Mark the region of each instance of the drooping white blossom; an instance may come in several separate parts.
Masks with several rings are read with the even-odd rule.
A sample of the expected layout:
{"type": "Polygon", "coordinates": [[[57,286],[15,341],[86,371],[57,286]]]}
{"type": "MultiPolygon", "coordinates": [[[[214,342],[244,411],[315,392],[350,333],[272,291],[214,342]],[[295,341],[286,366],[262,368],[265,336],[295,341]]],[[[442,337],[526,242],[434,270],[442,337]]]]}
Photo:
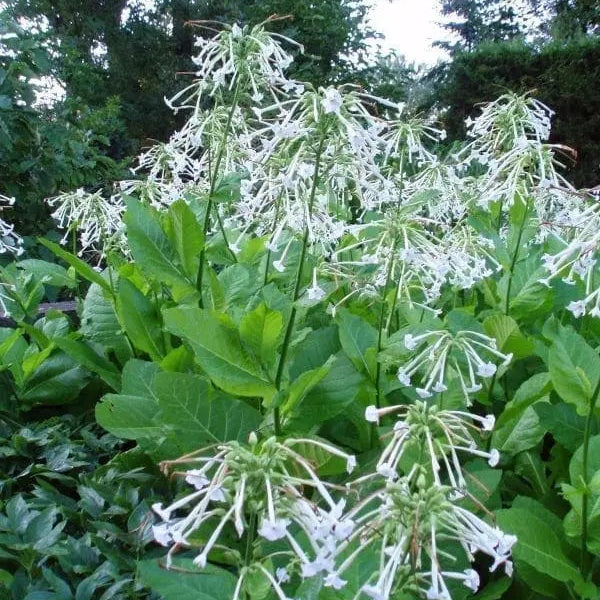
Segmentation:
{"type": "Polygon", "coordinates": [[[403,385],[414,386],[417,393],[421,398],[430,398],[433,394],[447,391],[450,377],[458,379],[467,405],[471,404],[468,396],[482,389],[479,379],[492,377],[496,372],[499,365],[507,366],[512,359],[512,354],[506,354],[498,351],[495,339],[479,332],[466,330],[451,333],[445,330],[430,330],[419,335],[405,334],[404,345],[407,350],[415,352],[398,368],[397,377],[403,385]],[[412,384],[414,377],[419,377],[419,385],[412,384]]]}
{"type": "MultiPolygon", "coordinates": [[[[169,565],[172,554],[178,546],[195,547],[192,536],[203,524],[213,523],[212,532],[193,562],[202,569],[208,562],[211,550],[217,545],[222,532],[228,523],[232,525],[240,537],[252,530],[251,522],[256,523],[256,534],[268,542],[286,541],[290,549],[285,553],[290,561],[286,571],[296,567],[302,577],[311,577],[320,573],[330,574],[334,572],[334,558],[337,545],[353,531],[354,523],[343,516],[344,500],[335,501],[331,494],[331,486],[320,479],[314,467],[300,452],[300,448],[313,446],[317,450],[345,459],[349,473],[357,465],[354,457],[326,442],[309,438],[288,438],[283,443],[272,437],[260,442],[254,436],[249,445],[230,442],[171,461],[163,462],[163,468],[198,465],[179,472],[194,490],[165,507],[156,503],[152,508],[164,523],[152,527],[156,541],[163,546],[171,546],[167,558],[169,565]],[[296,540],[291,533],[292,528],[300,530],[308,541],[308,546],[296,540]],[[303,492],[308,488],[315,490],[310,499],[303,492]]],[[[275,577],[267,570],[274,592],[282,594],[281,586],[290,576],[281,572],[275,577]]],[[[338,585],[339,581],[331,577],[332,585],[338,585]]],[[[257,568],[266,570],[259,561],[257,568]]]]}
{"type": "MultiPolygon", "coordinates": [[[[20,235],[15,232],[13,225],[0,218],[0,254],[9,252],[19,257],[23,252],[23,241],[20,235]]],[[[0,211],[3,211],[5,208],[14,206],[15,198],[0,195],[0,211]]]]}

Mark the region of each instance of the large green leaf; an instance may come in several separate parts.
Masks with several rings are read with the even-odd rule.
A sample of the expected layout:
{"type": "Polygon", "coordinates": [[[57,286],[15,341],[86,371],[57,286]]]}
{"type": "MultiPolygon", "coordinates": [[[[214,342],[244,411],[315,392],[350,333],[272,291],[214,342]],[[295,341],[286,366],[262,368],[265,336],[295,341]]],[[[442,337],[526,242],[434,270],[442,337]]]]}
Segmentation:
{"type": "Polygon", "coordinates": [[[226,267],[219,272],[217,278],[222,287],[223,293],[223,300],[225,309],[243,304],[260,289],[261,281],[258,277],[252,276],[250,268],[246,265],[236,263],[226,267]]]}
{"type": "Polygon", "coordinates": [[[375,376],[375,365],[374,361],[368,359],[367,351],[377,346],[377,330],[363,319],[345,309],[340,309],[336,318],[338,326],[340,342],[345,353],[359,370],[369,375],[373,380],[375,376]]]}
{"type": "Polygon", "coordinates": [[[548,403],[538,403],[534,407],[543,428],[550,432],[558,442],[564,446],[569,451],[574,452],[581,444],[583,440],[586,420],[585,418],[577,414],[575,409],[572,405],[561,403],[553,405],[548,403]]]}
{"type": "Polygon", "coordinates": [[[519,415],[500,426],[495,429],[492,442],[494,446],[502,453],[514,455],[534,447],[543,437],[545,433],[545,429],[541,424],[537,413],[534,406],[524,406],[519,415]]]}
{"type": "Polygon", "coordinates": [[[286,391],[287,397],[282,407],[282,413],[287,414],[293,412],[296,407],[316,385],[318,385],[329,372],[335,357],[330,357],[326,363],[320,367],[303,373],[295,380],[294,380],[286,391]]]}
{"type": "Polygon", "coordinates": [[[121,364],[125,364],[131,357],[131,350],[130,345],[123,332],[117,317],[114,303],[106,298],[102,288],[96,284],[92,284],[89,288],[83,303],[80,331],[87,340],[98,343],[108,350],[113,350],[121,364]]]}
{"type": "Polygon", "coordinates": [[[111,387],[116,391],[120,390],[121,384],[121,375],[119,371],[106,357],[102,355],[82,341],[67,337],[57,337],[52,341],[60,348],[71,357],[89,370],[97,374],[111,387]]]}
{"type": "Polygon", "coordinates": [[[242,396],[270,398],[275,392],[275,387],[263,370],[244,348],[237,332],[233,327],[217,317],[214,313],[194,307],[176,307],[164,311],[165,326],[169,331],[189,342],[195,354],[196,361],[218,387],[229,393],[242,396]]]}
{"type": "Polygon", "coordinates": [[[197,375],[165,372],[156,376],[155,387],[160,411],[155,420],[168,426],[175,434],[177,443],[181,446],[181,453],[188,452],[209,444],[232,440],[242,441],[247,439],[249,433],[257,429],[262,419],[259,411],[244,402],[215,391],[207,380],[197,375]]]}
{"type": "Polygon", "coordinates": [[[579,570],[564,553],[561,547],[560,540],[550,524],[544,519],[524,508],[512,508],[497,511],[496,516],[499,525],[504,532],[515,534],[519,540],[513,548],[513,555],[517,564],[522,561],[542,573],[548,575],[554,579],[563,582],[583,583],[583,579],[579,570]]]}
{"type": "Polygon", "coordinates": [[[245,440],[250,432],[259,428],[262,418],[259,411],[246,403],[214,390],[207,379],[197,375],[172,372],[161,372],[155,363],[133,360],[126,364],[123,374],[123,394],[107,394],[96,408],[96,418],[104,428],[119,437],[141,441],[145,448],[152,452],[166,440],[169,455],[180,455],[209,444],[231,440],[245,440]]]}
{"type": "Polygon", "coordinates": [[[329,357],[337,353],[341,347],[338,332],[336,326],[327,326],[312,331],[298,344],[294,350],[294,356],[289,371],[290,377],[293,381],[303,372],[317,368],[324,364],[329,357]]]}
{"type": "Polygon", "coordinates": [[[154,420],[159,408],[158,403],[145,396],[141,396],[121,394],[106,394],[95,408],[96,419],[101,426],[109,432],[120,438],[135,440],[161,437],[166,433],[164,425],[154,420]]]}
{"type": "Polygon", "coordinates": [[[65,353],[59,352],[53,354],[46,360],[40,366],[27,381],[20,395],[21,400],[29,404],[63,404],[71,401],[76,398],[89,381],[89,372],[65,353]]]}
{"type": "MultiPolygon", "coordinates": [[[[525,259],[518,262],[514,269],[511,288],[510,314],[519,321],[525,320],[529,321],[534,320],[551,309],[553,302],[553,290],[539,281],[547,274],[540,264],[539,254],[530,253],[525,259]]],[[[506,275],[499,283],[499,288],[504,303],[508,279],[506,275]]]]}
{"type": "Polygon", "coordinates": [[[160,371],[158,366],[154,363],[133,359],[128,362],[123,369],[121,394],[109,394],[104,396],[101,402],[96,405],[96,419],[103,428],[120,438],[138,440],[142,438],[150,438],[162,435],[166,429],[154,420],[159,409],[158,399],[154,390],[156,378],[160,371]]]}
{"type": "Polygon", "coordinates": [[[313,427],[319,425],[343,412],[345,408],[354,402],[362,387],[368,381],[363,374],[357,371],[353,364],[341,351],[336,355],[326,376],[316,385],[310,391],[295,407],[286,426],[292,431],[308,431],[313,427]]]}
{"type": "Polygon", "coordinates": [[[169,238],[179,257],[179,261],[188,277],[192,278],[196,276],[199,264],[199,256],[202,250],[204,243],[204,238],[203,231],[195,215],[191,209],[183,199],[175,202],[170,206],[165,219],[165,230],[169,238]]]}
{"type": "Polygon", "coordinates": [[[130,249],[137,263],[151,276],[157,280],[171,285],[174,296],[179,299],[194,296],[196,292],[193,280],[188,277],[181,264],[176,250],[163,230],[157,214],[150,208],[145,206],[135,199],[129,199],[124,220],[127,227],[127,237],[130,249]]]}
{"type": "MultiPolygon", "coordinates": [[[[588,471],[586,481],[593,474],[600,471],[600,434],[589,438],[588,471]]],[[[569,473],[571,481],[577,486],[584,479],[583,464],[583,443],[573,455],[569,467],[569,473]]]]}
{"type": "Polygon", "coordinates": [[[118,315],[122,325],[133,345],[140,350],[147,353],[154,360],[159,361],[164,357],[165,351],[160,318],[150,300],[127,279],[121,278],[118,285],[117,304],[118,315]]]}
{"type": "Polygon", "coordinates": [[[267,307],[266,303],[262,302],[253,310],[242,317],[240,324],[240,334],[242,341],[246,343],[263,363],[270,363],[275,357],[277,347],[283,327],[283,316],[280,312],[272,310],[267,307]]]}
{"type": "Polygon", "coordinates": [[[533,342],[522,334],[517,323],[512,317],[502,314],[493,314],[482,323],[487,334],[495,338],[497,343],[498,349],[504,353],[512,353],[515,358],[523,358],[531,354],[534,350],[534,346],[533,342]]]}
{"type": "Polygon", "coordinates": [[[110,293],[111,289],[109,282],[104,279],[101,275],[90,266],[76,256],[66,251],[59,245],[43,238],[38,238],[39,242],[53,252],[57,256],[62,259],[75,269],[76,272],[87,280],[98,285],[110,293]]]}
{"type": "Polygon", "coordinates": [[[549,373],[537,373],[526,380],[519,386],[512,399],[505,405],[504,409],[496,421],[496,429],[520,416],[525,409],[543,398],[548,397],[552,389],[551,379],[549,373]]]}
{"type": "Polygon", "coordinates": [[[75,287],[77,283],[73,277],[69,276],[68,271],[63,267],[57,264],[37,259],[26,259],[17,263],[18,267],[30,273],[48,285],[56,287],[64,287],[71,288],[75,287]]]}
{"type": "Polygon", "coordinates": [[[138,562],[140,580],[146,586],[161,596],[165,600],[229,600],[233,597],[236,581],[232,573],[209,564],[204,569],[200,570],[194,565],[192,559],[174,559],[175,570],[169,570],[157,560],[146,560],[138,562]]]}
{"type": "Polygon", "coordinates": [[[563,326],[553,318],[544,325],[543,335],[551,341],[547,362],[554,388],[564,401],[574,405],[579,415],[586,416],[589,412],[590,400],[600,377],[600,358],[595,350],[577,333],[572,328],[563,326]]]}
{"type": "Polygon", "coordinates": [[[549,373],[537,373],[523,383],[515,393],[513,399],[508,402],[497,421],[492,440],[493,445],[502,452],[513,456],[535,446],[543,437],[546,431],[541,424],[537,413],[534,407],[540,404],[547,403],[552,386],[549,373]]]}

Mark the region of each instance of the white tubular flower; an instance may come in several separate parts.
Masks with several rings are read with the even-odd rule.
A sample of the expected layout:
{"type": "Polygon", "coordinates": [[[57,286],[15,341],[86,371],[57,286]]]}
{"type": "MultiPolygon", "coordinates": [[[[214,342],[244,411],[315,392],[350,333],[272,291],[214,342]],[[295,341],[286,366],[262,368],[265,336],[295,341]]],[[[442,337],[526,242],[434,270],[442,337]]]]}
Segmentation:
{"type": "Polygon", "coordinates": [[[357,283],[363,295],[370,288],[380,289],[389,286],[397,286],[397,299],[436,313],[434,306],[445,285],[460,289],[469,289],[482,280],[490,276],[499,265],[489,247],[489,241],[472,231],[467,225],[459,224],[445,231],[443,223],[421,215],[423,206],[415,201],[396,210],[392,209],[380,220],[351,227],[355,242],[338,248],[333,254],[332,261],[321,266],[322,271],[330,273],[336,279],[357,283]]]}
{"type": "Polygon", "coordinates": [[[556,167],[564,166],[554,158],[556,152],[573,152],[568,147],[543,143],[549,138],[552,111],[539,101],[526,95],[505,94],[495,101],[485,105],[479,117],[468,121],[469,135],[475,139],[460,155],[464,157],[466,163],[474,159],[486,168],[487,173],[479,179],[478,204],[485,208],[492,202],[500,201],[506,206],[511,206],[517,197],[523,198],[533,195],[538,188],[561,187],[569,189],[571,185],[557,172],[556,167]]]}
{"type": "MultiPolygon", "coordinates": [[[[153,527],[154,538],[160,545],[171,546],[167,561],[177,546],[194,546],[191,536],[203,525],[213,522],[214,530],[193,562],[202,569],[206,566],[212,548],[217,545],[222,532],[229,523],[234,527],[240,537],[246,533],[251,521],[258,525],[255,533],[269,542],[284,540],[289,544],[289,551],[282,553],[293,557],[286,570],[279,571],[276,578],[266,573],[276,594],[285,596],[279,585],[289,579],[289,569],[298,567],[302,576],[307,577],[323,572],[328,576],[329,586],[337,587],[343,585],[335,570],[336,547],[354,531],[354,521],[343,517],[344,501],[334,501],[330,492],[332,486],[321,480],[312,465],[296,449],[312,445],[320,452],[345,459],[349,472],[357,464],[354,457],[323,441],[310,439],[288,439],[282,444],[273,437],[260,442],[253,435],[248,446],[233,442],[206,449],[162,464],[163,469],[193,466],[183,471],[174,471],[195,489],[166,507],[156,504],[151,508],[164,522],[153,527]],[[302,544],[290,532],[291,527],[301,533],[302,544]],[[314,490],[309,501],[303,493],[308,487],[314,490]]],[[[256,562],[255,567],[264,570],[263,566],[256,562]]],[[[242,568],[240,578],[246,572],[242,568]]]]}
{"type": "Polygon", "coordinates": [[[576,318],[589,314],[594,317],[600,317],[600,285],[597,275],[597,258],[600,247],[600,211],[597,205],[592,205],[576,216],[572,221],[571,226],[565,229],[565,236],[560,236],[555,233],[553,237],[563,245],[563,249],[553,254],[545,254],[543,258],[544,266],[549,276],[541,281],[548,285],[554,278],[560,278],[567,284],[573,285],[580,281],[585,285],[585,295],[583,299],[570,302],[567,308],[576,318]]]}
{"type": "Polygon", "coordinates": [[[198,81],[176,95],[167,103],[177,110],[191,101],[195,94],[199,97],[205,94],[214,95],[220,91],[233,89],[238,82],[251,97],[258,101],[276,85],[283,87],[287,80],[283,74],[292,61],[292,57],[281,47],[280,40],[301,49],[301,45],[283,36],[265,31],[266,21],[253,27],[227,26],[211,38],[198,37],[196,44],[200,49],[199,54],[192,59],[198,70],[196,74],[198,81]]]}
{"type": "Polygon", "coordinates": [[[468,119],[467,124],[471,137],[478,138],[480,147],[484,145],[498,152],[502,152],[519,144],[523,140],[532,138],[540,142],[545,141],[549,138],[551,127],[551,119],[554,112],[541,102],[531,97],[527,94],[519,95],[511,93],[503,95],[494,101],[484,105],[479,116],[474,120],[468,119]]]}
{"type": "Polygon", "coordinates": [[[399,464],[407,448],[426,448],[429,461],[430,472],[436,485],[451,487],[453,496],[460,497],[465,494],[467,486],[461,465],[459,455],[466,454],[487,459],[490,466],[497,466],[500,457],[498,451],[494,449],[488,452],[478,449],[477,434],[493,430],[494,420],[492,415],[482,416],[460,411],[439,410],[435,405],[428,405],[424,402],[417,402],[411,405],[400,405],[377,409],[371,406],[366,409],[367,420],[378,422],[379,418],[395,412],[400,414],[391,433],[391,439],[382,452],[374,472],[393,482],[399,477],[399,464]],[[446,479],[442,480],[444,472],[446,479]]]}
{"type": "Polygon", "coordinates": [[[319,301],[319,300],[323,299],[326,295],[325,291],[318,285],[317,280],[317,272],[316,268],[313,268],[313,277],[312,284],[307,290],[307,295],[309,300],[319,301]]]}
{"type": "Polygon", "coordinates": [[[337,547],[342,561],[337,571],[342,573],[366,547],[376,545],[379,549],[379,565],[370,577],[363,583],[357,596],[377,600],[391,600],[400,591],[432,600],[451,600],[447,580],[457,580],[474,592],[478,591],[480,578],[477,572],[470,568],[460,572],[452,568],[462,558],[450,553],[447,546],[441,549],[440,544],[449,540],[458,542],[456,548],[463,551],[469,561],[473,562],[475,553],[481,552],[493,558],[492,570],[503,564],[508,575],[511,571],[510,551],[517,538],[507,535],[464,508],[455,505],[451,488],[441,485],[430,485],[421,466],[414,464],[409,473],[392,482],[388,481],[384,488],[373,492],[355,505],[346,515],[357,523],[357,527],[348,543],[337,547]],[[357,550],[352,543],[353,539],[361,540],[357,550]]]}
{"type": "Polygon", "coordinates": [[[407,333],[404,341],[406,349],[416,351],[412,358],[398,368],[398,379],[406,386],[412,385],[412,379],[415,375],[420,374],[420,385],[414,389],[421,398],[429,398],[435,393],[445,392],[450,377],[458,378],[466,403],[470,404],[469,394],[479,391],[482,387],[475,377],[486,378],[493,376],[497,371],[497,362],[506,367],[512,359],[512,354],[505,354],[497,350],[495,339],[477,332],[465,330],[452,334],[446,330],[427,331],[417,337],[407,333]]]}
{"type": "Polygon", "coordinates": [[[339,114],[343,101],[342,97],[338,90],[334,88],[330,87],[325,89],[323,95],[322,104],[325,114],[334,113],[339,114]]]}
{"type": "Polygon", "coordinates": [[[388,131],[385,136],[386,146],[386,159],[391,158],[405,160],[410,163],[416,162],[420,164],[427,162],[436,162],[437,158],[431,151],[426,148],[426,144],[432,145],[446,138],[445,131],[431,125],[430,120],[420,116],[407,116],[405,111],[401,111],[400,117],[396,120],[391,121],[388,126],[388,131]]]}
{"type": "Polygon", "coordinates": [[[57,222],[59,228],[67,230],[60,243],[65,244],[69,241],[71,233],[76,230],[79,234],[81,248],[78,254],[82,256],[85,251],[90,250],[98,252],[102,255],[108,242],[118,243],[118,237],[122,235],[124,228],[122,221],[125,206],[120,196],[114,195],[107,199],[102,196],[101,192],[89,193],[80,188],[74,192],[64,193],[45,201],[56,210],[51,215],[57,222]]]}
{"type": "MultiPolygon", "coordinates": [[[[9,252],[18,256],[23,253],[23,239],[14,230],[14,225],[8,223],[0,218],[0,254],[9,252]]],[[[4,210],[7,207],[12,207],[15,202],[15,198],[0,195],[0,211],[4,210]],[[6,206],[1,206],[3,204],[6,206]]]]}

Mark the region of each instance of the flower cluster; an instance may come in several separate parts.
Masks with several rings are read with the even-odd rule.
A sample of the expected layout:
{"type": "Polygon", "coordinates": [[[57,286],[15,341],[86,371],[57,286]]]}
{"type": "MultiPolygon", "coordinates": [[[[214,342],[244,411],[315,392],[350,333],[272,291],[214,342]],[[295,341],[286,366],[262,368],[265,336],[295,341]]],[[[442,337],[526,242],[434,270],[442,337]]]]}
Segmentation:
{"type": "MultiPolygon", "coordinates": [[[[469,493],[459,458],[460,453],[487,458],[491,466],[496,466],[500,457],[495,449],[488,453],[478,450],[473,433],[489,432],[494,426],[494,416],[483,417],[460,411],[443,411],[419,401],[413,405],[392,406],[381,409],[371,406],[366,409],[366,420],[376,423],[387,414],[401,413],[391,432],[391,439],[383,450],[375,473],[361,477],[354,483],[364,485],[367,480],[381,476],[385,478],[385,486],[368,495],[354,506],[346,515],[356,523],[355,537],[360,540],[361,548],[379,545],[379,568],[360,589],[364,595],[375,600],[389,600],[397,590],[413,591],[431,600],[452,600],[447,581],[456,580],[476,593],[479,586],[479,575],[471,568],[461,571],[445,568],[444,563],[452,564],[457,558],[443,548],[447,539],[458,541],[470,562],[478,552],[493,558],[490,572],[503,564],[507,575],[512,573],[510,554],[516,538],[503,532],[456,502],[469,493]],[[402,461],[405,451],[411,447],[428,457],[429,464],[402,461]]],[[[338,570],[339,576],[347,564],[347,559],[338,570]]]]}
{"type": "Polygon", "coordinates": [[[119,195],[115,195],[108,198],[103,197],[102,192],[89,193],[81,188],[73,192],[63,194],[47,200],[48,204],[56,209],[51,213],[60,228],[66,231],[60,243],[67,244],[74,232],[79,231],[80,249],[78,253],[80,256],[89,249],[103,254],[107,246],[123,229],[122,218],[125,208],[124,203],[119,195]]]}
{"type": "MultiPolygon", "coordinates": [[[[22,238],[14,231],[14,225],[8,223],[0,218],[0,254],[9,252],[18,256],[23,253],[22,238]]],[[[9,207],[14,205],[15,199],[0,195],[0,210],[3,210],[7,206],[9,207]],[[5,206],[1,206],[1,204],[5,204],[5,206]]]]}
{"type": "Polygon", "coordinates": [[[512,354],[504,354],[498,350],[495,339],[479,332],[466,330],[453,334],[445,330],[432,330],[416,336],[407,333],[404,338],[404,347],[410,351],[418,351],[410,359],[399,367],[397,377],[403,385],[410,386],[415,375],[420,376],[420,385],[414,389],[421,398],[429,398],[435,393],[447,391],[449,379],[458,378],[467,405],[471,404],[468,396],[481,390],[482,386],[478,379],[491,377],[497,372],[498,365],[507,366],[512,358],[512,354]]]}
{"type": "Polygon", "coordinates": [[[486,168],[479,180],[477,204],[487,209],[492,202],[500,201],[506,206],[511,206],[517,200],[523,200],[533,194],[537,188],[543,189],[550,186],[570,188],[569,183],[557,172],[557,167],[563,166],[555,157],[556,152],[570,152],[570,148],[546,143],[549,137],[552,112],[549,108],[529,95],[505,94],[493,102],[484,105],[479,116],[473,120],[467,119],[467,126],[473,142],[458,155],[467,162],[474,161],[486,168]]]}
{"type": "Polygon", "coordinates": [[[399,464],[407,448],[427,448],[431,467],[430,472],[436,485],[443,486],[440,476],[443,464],[447,479],[456,498],[465,494],[467,487],[458,455],[464,453],[474,456],[486,458],[491,467],[496,467],[499,461],[499,454],[497,450],[486,452],[477,449],[477,442],[473,435],[474,432],[480,433],[492,431],[495,421],[493,414],[484,417],[461,411],[439,410],[437,406],[418,401],[411,405],[399,405],[378,409],[373,406],[368,407],[365,416],[368,421],[378,423],[383,416],[394,413],[401,415],[394,425],[390,441],[382,453],[376,467],[377,473],[391,480],[397,479],[399,464]]]}
{"type": "Polygon", "coordinates": [[[600,317],[600,286],[596,272],[597,258],[597,251],[600,246],[600,213],[597,205],[591,205],[579,214],[571,217],[570,227],[564,230],[565,235],[560,236],[555,234],[551,237],[561,245],[561,249],[551,254],[547,253],[543,257],[544,266],[548,272],[548,276],[541,281],[548,286],[553,279],[560,277],[566,284],[575,285],[578,280],[584,282],[585,288],[585,295],[583,299],[571,301],[567,308],[576,317],[580,317],[586,314],[596,317],[600,317]]]}
{"type": "MultiPolygon", "coordinates": [[[[303,578],[323,573],[327,584],[334,587],[341,585],[333,573],[336,546],[353,532],[354,523],[343,517],[344,500],[336,501],[331,496],[331,486],[320,479],[314,467],[302,454],[302,450],[312,446],[320,451],[345,460],[348,472],[355,468],[355,458],[320,440],[287,438],[283,443],[272,437],[259,442],[253,433],[248,445],[232,442],[203,450],[176,460],[163,463],[165,469],[182,465],[199,465],[174,474],[181,475],[194,490],[166,507],[156,503],[153,509],[163,522],[153,527],[155,539],[164,546],[172,546],[166,558],[169,567],[172,554],[180,548],[195,547],[198,543],[197,531],[206,523],[214,522],[212,532],[193,561],[200,568],[205,568],[210,552],[214,549],[227,524],[232,525],[239,537],[245,535],[250,546],[255,542],[254,535],[270,542],[281,540],[287,542],[289,550],[277,554],[286,558],[285,566],[279,567],[276,578],[265,568],[263,559],[258,566],[267,574],[279,598],[286,598],[278,582],[289,578],[289,572],[296,569],[303,578]],[[304,491],[309,488],[315,491],[309,499],[304,491]]],[[[253,558],[249,556],[244,566],[248,567],[253,558]]],[[[240,577],[238,593],[243,584],[240,577]]]]}

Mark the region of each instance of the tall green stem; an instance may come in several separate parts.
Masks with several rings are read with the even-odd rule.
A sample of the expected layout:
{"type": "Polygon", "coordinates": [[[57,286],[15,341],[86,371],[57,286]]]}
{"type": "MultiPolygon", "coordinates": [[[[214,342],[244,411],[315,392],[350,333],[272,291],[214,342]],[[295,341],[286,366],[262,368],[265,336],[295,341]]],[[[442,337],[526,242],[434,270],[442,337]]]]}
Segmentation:
{"type": "MultiPolygon", "coordinates": [[[[263,286],[266,286],[268,282],[268,278],[271,258],[272,253],[271,248],[269,243],[268,245],[266,259],[264,274],[263,281],[263,286]]],[[[273,227],[276,229],[279,215],[279,203],[280,197],[277,204],[275,213],[275,217],[273,227]]]]}
{"type": "Polygon", "coordinates": [[[250,515],[249,522],[246,539],[246,545],[244,559],[244,564],[246,567],[250,565],[252,558],[252,548],[256,534],[257,516],[256,511],[253,510],[250,515]]]}
{"type": "Polygon", "coordinates": [[[582,500],[581,520],[582,520],[581,546],[581,572],[585,577],[588,566],[587,540],[588,536],[588,480],[589,444],[590,440],[592,423],[594,419],[594,412],[600,392],[600,378],[594,390],[590,403],[589,412],[587,418],[584,433],[582,465],[584,489],[582,500]]]}
{"type": "MultiPolygon", "coordinates": [[[[377,345],[377,359],[382,348],[382,344],[384,324],[385,318],[386,300],[393,272],[395,258],[396,238],[394,238],[394,242],[392,247],[391,256],[386,276],[379,318],[377,345]]],[[[377,360],[376,365],[376,404],[377,408],[381,408],[381,362],[377,360]]]]}
{"type": "MultiPolygon", "coordinates": [[[[223,157],[229,135],[234,114],[238,104],[241,86],[239,77],[234,88],[233,97],[224,132],[217,151],[214,167],[211,171],[211,179],[203,225],[203,235],[204,239],[200,257],[199,265],[196,282],[196,287],[200,293],[199,306],[203,308],[202,289],[204,267],[206,260],[206,240],[210,224],[210,218],[213,206],[214,194],[216,187],[218,173],[223,157]]],[[[217,218],[221,232],[227,248],[235,261],[237,261],[235,254],[231,251],[223,225],[221,218],[217,210],[217,218]]]]}
{"type": "MultiPolygon", "coordinates": [[[[301,249],[296,275],[292,298],[292,306],[287,323],[281,352],[276,373],[275,384],[277,390],[279,391],[281,387],[281,382],[288,352],[295,321],[297,309],[295,304],[299,297],[301,288],[304,263],[308,245],[309,232],[308,223],[305,226],[301,249]]],[[[325,142],[326,132],[324,131],[321,136],[315,158],[315,168],[313,181],[308,203],[307,219],[311,218],[319,177],[319,173],[321,158],[325,142]]],[[[275,407],[273,417],[275,434],[280,436],[281,432],[280,412],[278,407],[275,407]]]]}
{"type": "Polygon", "coordinates": [[[525,203],[523,217],[520,224],[515,248],[511,262],[508,278],[507,288],[505,302],[505,314],[509,316],[510,304],[510,296],[514,272],[514,269],[518,259],[520,250],[520,246],[529,210],[529,197],[525,203]]]}

